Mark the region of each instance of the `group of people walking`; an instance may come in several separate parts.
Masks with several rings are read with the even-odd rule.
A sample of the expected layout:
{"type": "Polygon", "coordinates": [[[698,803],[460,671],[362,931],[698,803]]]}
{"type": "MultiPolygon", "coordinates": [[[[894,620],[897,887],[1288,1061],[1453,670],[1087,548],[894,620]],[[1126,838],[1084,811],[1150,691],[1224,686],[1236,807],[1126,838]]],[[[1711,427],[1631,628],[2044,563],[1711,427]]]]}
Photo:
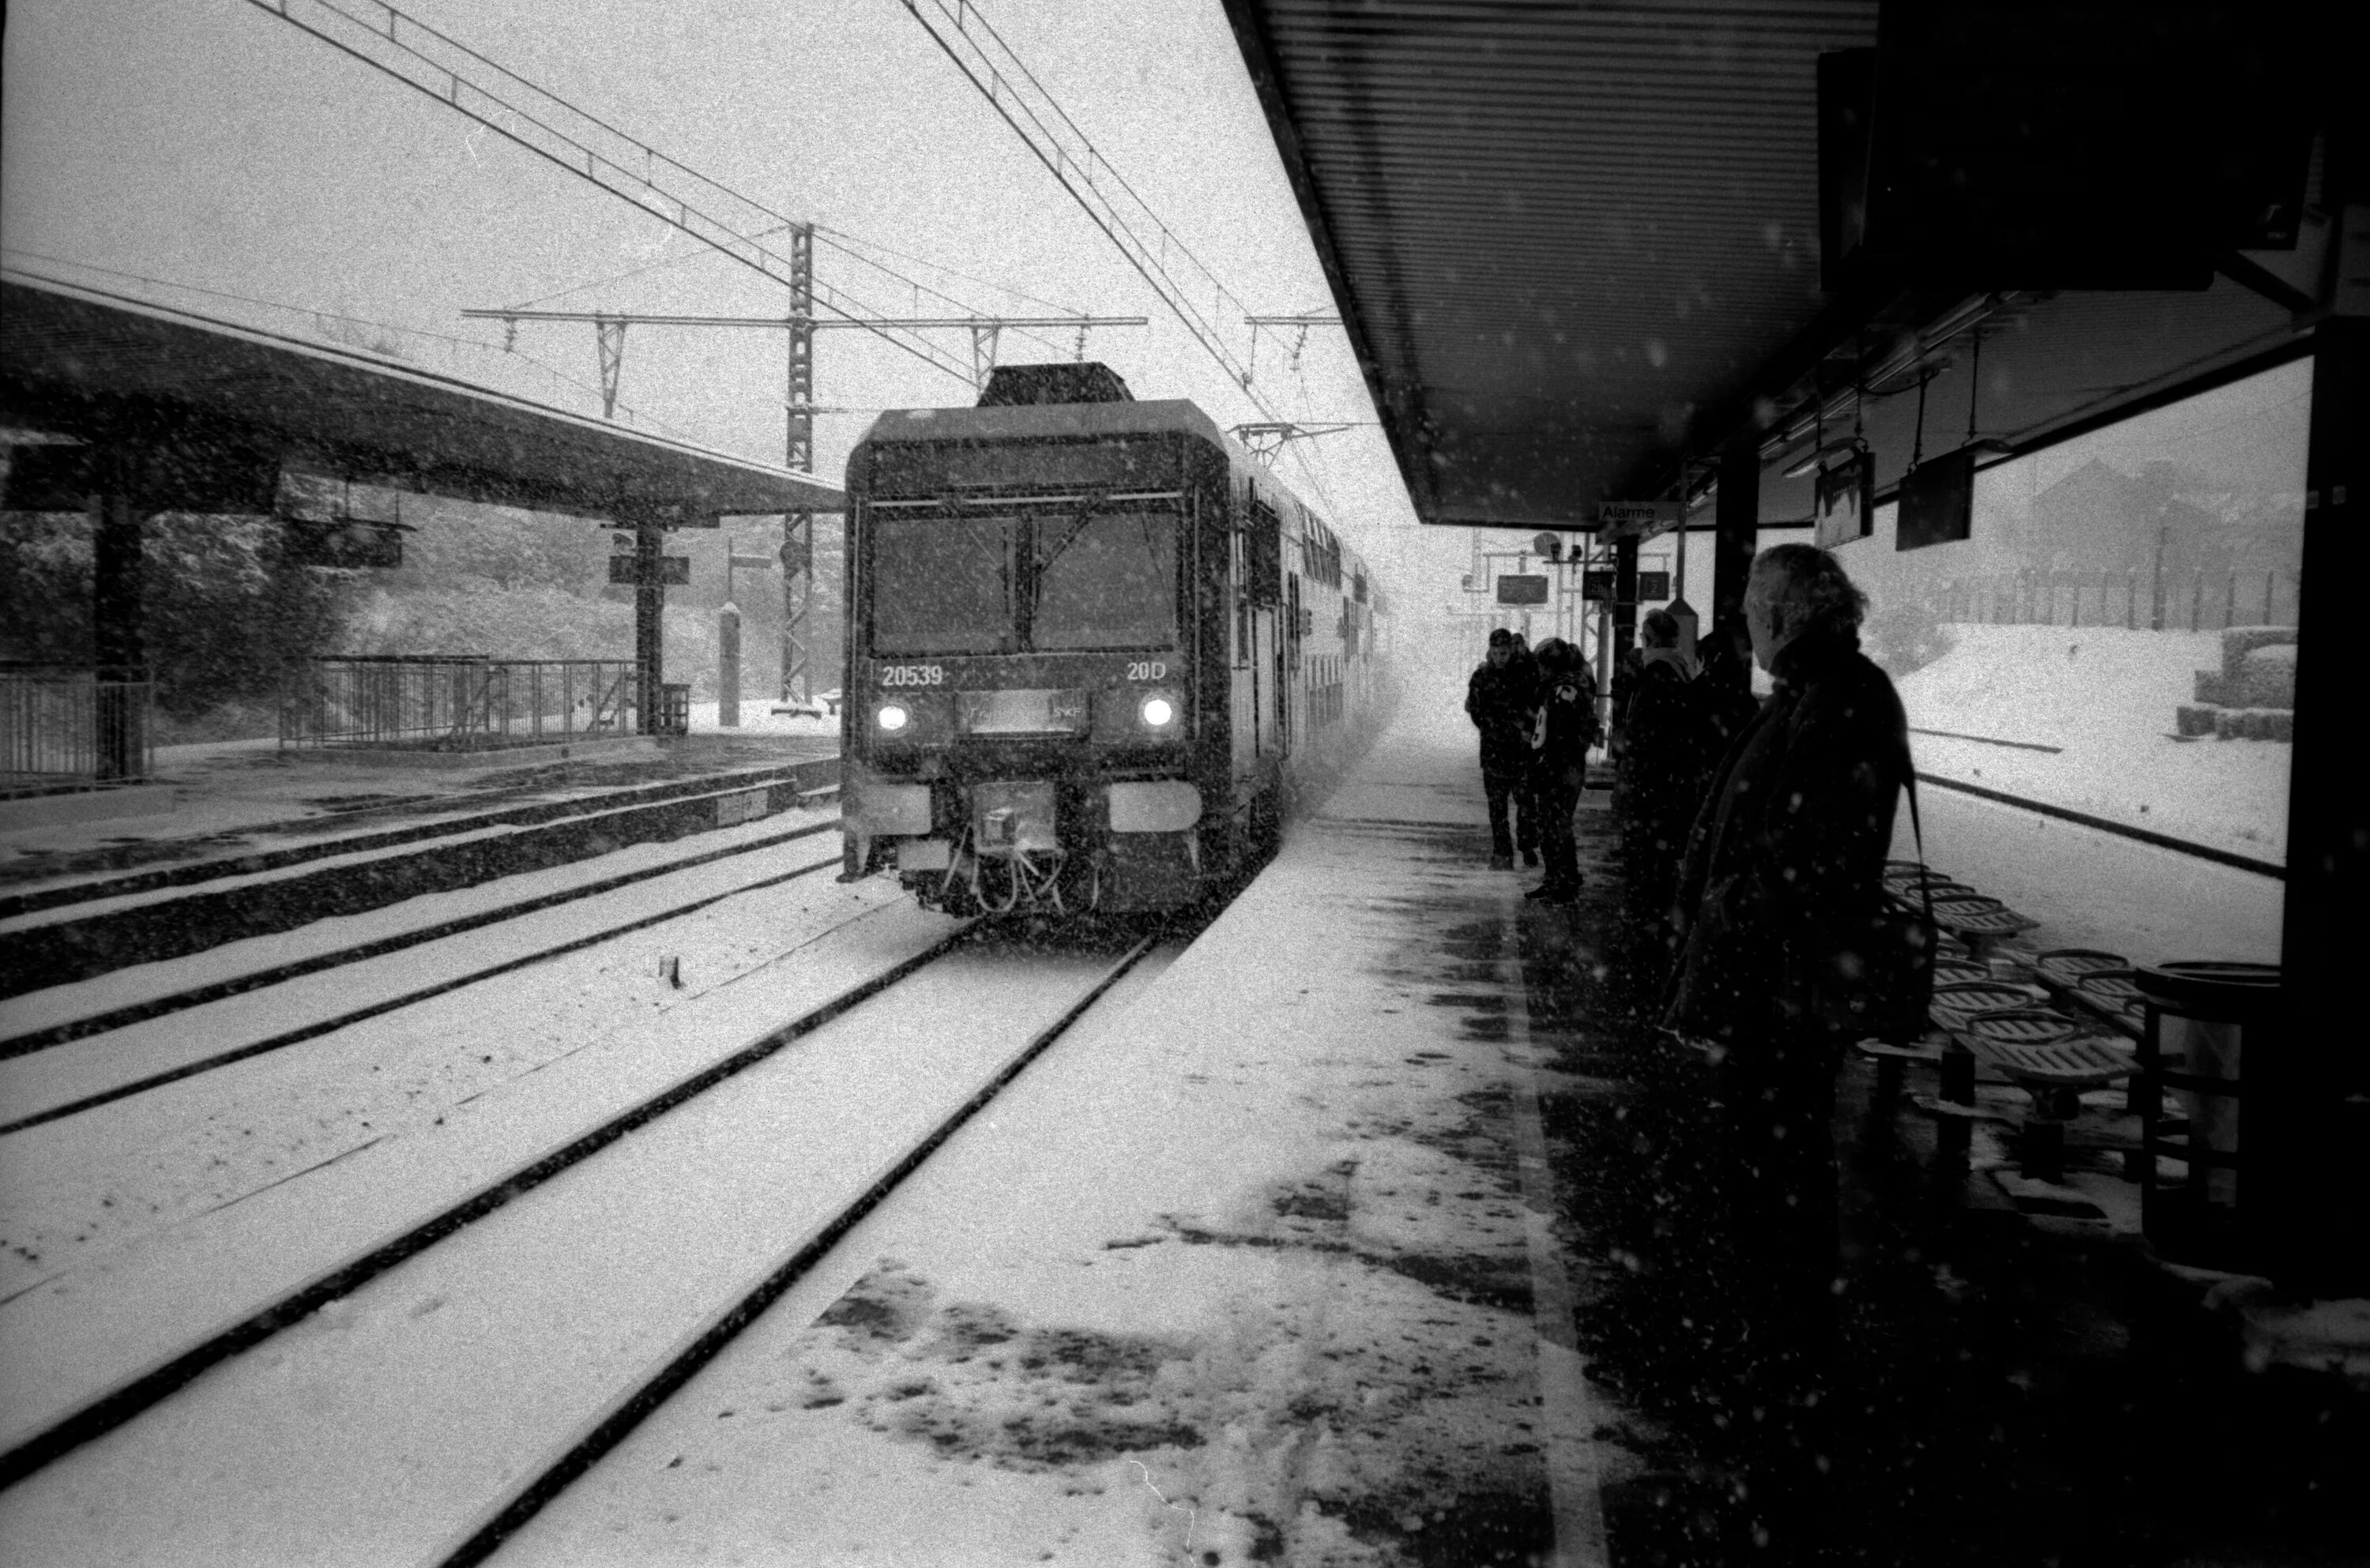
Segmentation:
{"type": "Polygon", "coordinates": [[[1465,710],[1479,731],[1482,772],[1492,837],[1492,869],[1513,869],[1518,846],[1525,867],[1544,867],[1543,880],[1524,896],[1554,904],[1570,904],[1582,884],[1572,820],[1584,782],[1586,756],[1599,736],[1596,683],[1576,647],[1560,638],[1548,638],[1534,651],[1520,634],[1500,628],[1491,632],[1485,662],[1469,678],[1465,710]]]}

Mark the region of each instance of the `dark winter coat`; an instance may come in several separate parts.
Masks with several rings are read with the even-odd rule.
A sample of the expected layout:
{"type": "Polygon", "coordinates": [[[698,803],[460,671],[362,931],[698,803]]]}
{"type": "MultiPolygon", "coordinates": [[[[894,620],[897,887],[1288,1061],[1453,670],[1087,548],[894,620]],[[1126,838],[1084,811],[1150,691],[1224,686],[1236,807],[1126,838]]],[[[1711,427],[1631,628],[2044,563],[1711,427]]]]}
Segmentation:
{"type": "MultiPolygon", "coordinates": [[[[1686,671],[1672,661],[1649,661],[1639,673],[1630,696],[1627,722],[1628,736],[1621,762],[1617,804],[1628,813],[1658,818],[1671,813],[1676,802],[1687,799],[1708,764],[1703,754],[1707,729],[1693,700],[1686,671]]],[[[1685,814],[1692,822],[1692,801],[1685,814]]]]}
{"type": "Polygon", "coordinates": [[[1750,1042],[1756,1035],[1808,1025],[1846,981],[1848,931],[1864,930],[1881,907],[1881,875],[1900,792],[1910,772],[1904,713],[1886,674],[1858,651],[1856,634],[1810,634],[1787,645],[1772,663],[1776,689],[1726,755],[1690,835],[1675,905],[1683,945],[1665,1024],[1691,1035],[1750,1042]]]}
{"type": "Polygon", "coordinates": [[[1583,669],[1553,677],[1539,692],[1540,708],[1534,732],[1538,744],[1535,750],[1533,778],[1537,785],[1578,791],[1582,786],[1587,753],[1597,736],[1593,686],[1583,669]]]}
{"type": "Polygon", "coordinates": [[[1500,668],[1482,663],[1469,678],[1465,710],[1479,731],[1481,765],[1487,773],[1521,773],[1530,763],[1533,718],[1536,710],[1538,676],[1535,661],[1516,655],[1500,668]]]}

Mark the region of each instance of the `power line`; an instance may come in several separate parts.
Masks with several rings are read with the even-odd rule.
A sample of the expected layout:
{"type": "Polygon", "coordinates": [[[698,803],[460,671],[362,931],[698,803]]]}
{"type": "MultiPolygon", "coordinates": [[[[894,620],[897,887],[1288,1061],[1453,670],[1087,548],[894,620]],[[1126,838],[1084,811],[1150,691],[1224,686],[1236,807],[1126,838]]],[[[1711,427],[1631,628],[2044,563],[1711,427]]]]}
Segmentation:
{"type": "MultiPolygon", "coordinates": [[[[800,226],[781,213],[730,189],[381,0],[249,0],[249,4],[403,83],[588,182],[616,195],[795,293],[811,285],[816,302],[834,314],[857,319],[869,312],[845,292],[808,283],[797,260],[762,243],[770,235],[800,226]],[[536,101],[534,111],[512,100],[523,96],[536,101]],[[346,7],[367,10],[367,20],[346,7]]],[[[963,367],[926,340],[888,329],[875,334],[959,380],[972,380],[963,367]]]]}
{"type": "Polygon", "coordinates": [[[903,0],[905,7],[1127,259],[1203,349],[1223,367],[1266,420],[1280,423],[1279,415],[1253,386],[1252,371],[1225,341],[1215,318],[1251,314],[1113,167],[970,0],[903,0]],[[1207,294],[1213,308],[1206,313],[1193,294],[1207,294]],[[1188,276],[1181,282],[1171,268],[1188,276]]]}

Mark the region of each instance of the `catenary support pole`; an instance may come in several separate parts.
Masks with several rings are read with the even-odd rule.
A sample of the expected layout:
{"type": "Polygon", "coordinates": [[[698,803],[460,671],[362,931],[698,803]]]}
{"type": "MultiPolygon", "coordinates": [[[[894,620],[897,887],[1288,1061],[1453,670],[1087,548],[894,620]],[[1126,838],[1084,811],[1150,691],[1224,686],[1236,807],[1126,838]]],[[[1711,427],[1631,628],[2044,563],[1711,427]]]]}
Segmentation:
{"type": "MultiPolygon", "coordinates": [[[[148,680],[144,607],[144,546],[143,512],[126,484],[119,483],[91,499],[93,527],[93,661],[99,684],[148,680]]],[[[129,700],[102,700],[98,704],[97,777],[109,780],[139,778],[145,772],[145,705],[129,700]]]]}
{"type": "Polygon", "coordinates": [[[664,591],[660,579],[663,529],[654,521],[638,520],[633,524],[635,553],[635,636],[639,732],[646,736],[660,732],[663,709],[662,685],[663,678],[662,636],[664,591]]]}
{"type": "MultiPolygon", "coordinates": [[[[800,225],[791,230],[791,326],[788,333],[786,467],[796,473],[811,472],[813,464],[813,340],[812,225],[800,225]]],[[[779,699],[784,703],[810,700],[812,695],[811,663],[814,598],[814,513],[796,512],[786,515],[782,556],[784,594],[779,699]]]]}

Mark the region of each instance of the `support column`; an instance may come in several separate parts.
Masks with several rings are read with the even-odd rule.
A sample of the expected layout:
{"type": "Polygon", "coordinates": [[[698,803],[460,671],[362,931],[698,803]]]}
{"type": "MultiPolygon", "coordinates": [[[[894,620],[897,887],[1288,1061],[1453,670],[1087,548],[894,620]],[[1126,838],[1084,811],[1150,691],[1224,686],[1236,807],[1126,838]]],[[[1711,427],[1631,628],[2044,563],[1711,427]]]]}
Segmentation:
{"type": "Polygon", "coordinates": [[[719,610],[718,616],[719,652],[719,708],[718,723],[719,728],[736,728],[740,726],[742,620],[737,605],[728,601],[719,610]]]}
{"type": "Polygon", "coordinates": [[[139,683],[150,680],[144,640],[144,513],[132,496],[121,487],[92,498],[93,544],[93,657],[98,686],[95,721],[96,774],[101,779],[128,779],[145,776],[147,703],[112,687],[113,683],[139,683]]]}
{"type": "Polygon", "coordinates": [[[1749,431],[1721,451],[1715,512],[1712,626],[1716,630],[1740,618],[1752,559],[1756,552],[1761,467],[1757,432],[1749,431]]]}
{"type": "MultiPolygon", "coordinates": [[[[2327,1297],[2370,1293],[2370,1233],[2361,1222],[2370,1193],[2362,1161],[2370,1149],[2370,1071],[2358,1046],[2360,956],[2370,948],[2370,792],[2363,790],[2354,755],[2353,598],[2370,570],[2370,506],[2365,506],[2364,432],[2370,430],[2370,317],[2327,318],[2315,330],[2302,565],[2298,582],[2296,713],[2290,790],[2282,955],[2283,990],[2279,1032],[2241,1063],[2241,1200],[2261,1222],[2268,1271],[2280,1285],[2327,1297]]],[[[2355,208],[2346,226],[2370,231],[2355,208]]]]}
{"type": "Polygon", "coordinates": [[[1623,657],[1635,646],[1637,619],[1639,537],[1634,534],[1618,538],[1614,545],[1614,587],[1609,630],[1611,680],[1607,693],[1611,702],[1611,719],[1608,749],[1626,745],[1625,731],[1629,700],[1635,696],[1623,657]]]}
{"type": "MultiPolygon", "coordinates": [[[[796,473],[812,471],[813,366],[812,225],[800,225],[791,229],[791,325],[788,332],[786,467],[796,473]]],[[[811,700],[813,685],[810,667],[814,593],[813,513],[799,512],[786,515],[782,554],[784,592],[779,699],[784,703],[811,700]]]]}
{"type": "Polygon", "coordinates": [[[660,579],[663,529],[654,522],[639,519],[634,522],[635,590],[635,655],[638,670],[638,729],[645,736],[658,734],[662,720],[663,640],[662,637],[664,590],[660,579]]]}

